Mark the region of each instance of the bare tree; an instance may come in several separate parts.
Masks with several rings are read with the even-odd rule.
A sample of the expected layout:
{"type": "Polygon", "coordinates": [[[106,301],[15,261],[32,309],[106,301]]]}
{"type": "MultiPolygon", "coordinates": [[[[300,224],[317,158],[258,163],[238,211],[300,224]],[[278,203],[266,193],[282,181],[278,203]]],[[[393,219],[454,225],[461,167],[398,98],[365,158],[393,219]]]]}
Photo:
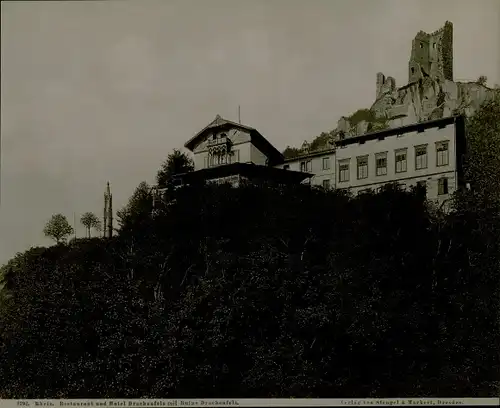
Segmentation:
{"type": "Polygon", "coordinates": [[[91,229],[93,228],[100,232],[101,228],[101,223],[97,216],[93,213],[91,212],[87,212],[82,215],[80,221],[85,227],[87,231],[88,238],[91,238],[91,229]]]}

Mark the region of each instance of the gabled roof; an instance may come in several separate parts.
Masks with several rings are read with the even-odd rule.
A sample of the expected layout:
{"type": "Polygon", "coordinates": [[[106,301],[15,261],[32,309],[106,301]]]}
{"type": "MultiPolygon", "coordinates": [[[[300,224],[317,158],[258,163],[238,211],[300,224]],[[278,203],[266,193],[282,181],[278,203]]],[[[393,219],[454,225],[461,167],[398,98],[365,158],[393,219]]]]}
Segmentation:
{"type": "Polygon", "coordinates": [[[216,115],[215,119],[208,125],[200,131],[187,142],[183,145],[188,149],[192,151],[196,145],[210,129],[222,127],[233,127],[248,131],[252,137],[252,141],[256,141],[256,147],[260,147],[260,150],[264,149],[263,153],[267,155],[275,163],[281,163],[284,159],[282,154],[261,134],[254,128],[224,119],[220,115],[216,115]]]}

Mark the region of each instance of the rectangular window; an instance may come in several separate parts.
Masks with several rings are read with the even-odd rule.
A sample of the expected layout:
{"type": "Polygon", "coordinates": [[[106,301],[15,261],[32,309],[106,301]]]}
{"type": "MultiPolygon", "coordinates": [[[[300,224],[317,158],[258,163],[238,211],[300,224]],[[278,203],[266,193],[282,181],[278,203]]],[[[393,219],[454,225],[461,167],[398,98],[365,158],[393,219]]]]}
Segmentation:
{"type": "Polygon", "coordinates": [[[283,169],[288,170],[290,169],[290,165],[286,164],[288,165],[284,165],[283,168],[283,169]]]}
{"type": "Polygon", "coordinates": [[[300,168],[301,172],[306,172],[306,162],[304,161],[300,163],[300,168]]]}
{"type": "Polygon", "coordinates": [[[349,176],[350,172],[349,167],[349,162],[345,161],[347,162],[339,162],[339,182],[345,182],[349,181],[349,176]]]}
{"type": "Polygon", "coordinates": [[[362,157],[358,157],[357,160],[357,178],[359,179],[363,179],[368,178],[368,156],[364,156],[362,157]]]}
{"type": "Polygon", "coordinates": [[[330,169],[330,157],[326,157],[322,159],[323,166],[323,170],[327,170],[330,169]]]}
{"type": "Polygon", "coordinates": [[[207,156],[205,157],[204,158],[204,168],[208,168],[209,166],[209,157],[207,156]]]}
{"type": "Polygon", "coordinates": [[[308,172],[312,172],[312,161],[310,160],[309,159],[306,163],[306,171],[308,172]]]}
{"type": "Polygon", "coordinates": [[[395,153],[395,172],[398,173],[406,172],[407,170],[407,152],[406,148],[401,150],[397,150],[395,153]]]}
{"type": "Polygon", "coordinates": [[[330,187],[330,181],[331,180],[327,179],[322,181],[324,190],[325,189],[329,189],[330,187]]]}
{"type": "Polygon", "coordinates": [[[438,181],[438,195],[443,195],[448,194],[448,179],[446,178],[440,178],[438,181]]]}
{"type": "Polygon", "coordinates": [[[448,149],[449,143],[447,142],[440,142],[436,143],[436,165],[439,166],[445,166],[449,164],[449,147],[448,149]]]}
{"type": "Polygon", "coordinates": [[[425,169],[427,168],[427,145],[424,145],[420,146],[416,146],[415,149],[415,166],[416,170],[425,169]]]}
{"type": "Polygon", "coordinates": [[[376,175],[379,176],[387,175],[387,154],[385,151],[384,153],[380,153],[376,154],[376,175]]]}

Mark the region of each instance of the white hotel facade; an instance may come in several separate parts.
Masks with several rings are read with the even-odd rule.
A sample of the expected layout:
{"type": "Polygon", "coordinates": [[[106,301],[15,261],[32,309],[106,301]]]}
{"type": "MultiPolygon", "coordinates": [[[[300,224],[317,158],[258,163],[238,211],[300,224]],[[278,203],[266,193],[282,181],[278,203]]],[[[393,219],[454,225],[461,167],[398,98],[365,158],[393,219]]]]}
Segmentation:
{"type": "Polygon", "coordinates": [[[285,169],[310,172],[315,175],[310,178],[311,185],[319,185],[326,188],[349,189],[355,194],[371,189],[376,190],[386,183],[398,182],[403,188],[421,184],[427,187],[427,197],[441,204],[448,199],[453,192],[465,184],[463,178],[463,156],[465,152],[465,128],[463,116],[446,118],[385,130],[337,141],[334,148],[321,152],[314,152],[292,159],[285,160],[281,167],[285,169]]]}
{"type": "Polygon", "coordinates": [[[454,116],[370,133],[337,141],[328,149],[303,153],[296,158],[287,159],[263,136],[256,129],[223,119],[217,115],[216,119],[190,139],[184,146],[194,153],[195,172],[176,175],[177,183],[184,184],[215,182],[229,182],[236,186],[243,179],[271,181],[281,183],[305,183],[326,188],[349,189],[356,195],[370,189],[376,190],[387,183],[398,182],[403,188],[423,183],[427,189],[427,198],[441,204],[446,202],[454,191],[466,184],[463,178],[463,157],[465,153],[465,123],[462,116],[454,116]]]}

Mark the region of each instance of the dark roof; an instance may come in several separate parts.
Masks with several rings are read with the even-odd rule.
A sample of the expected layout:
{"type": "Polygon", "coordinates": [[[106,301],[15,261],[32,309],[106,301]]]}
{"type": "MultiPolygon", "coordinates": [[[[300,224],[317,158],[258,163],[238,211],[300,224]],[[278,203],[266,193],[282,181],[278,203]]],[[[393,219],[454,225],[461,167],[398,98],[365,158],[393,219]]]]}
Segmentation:
{"type": "Polygon", "coordinates": [[[299,183],[308,178],[312,177],[313,174],[295,171],[286,170],[268,166],[257,165],[250,163],[232,163],[234,164],[223,165],[200,170],[176,175],[175,178],[180,178],[184,183],[197,182],[235,175],[240,175],[252,179],[264,179],[274,181],[279,181],[291,183],[299,183]]]}
{"type": "Polygon", "coordinates": [[[346,139],[335,141],[336,146],[343,146],[367,141],[385,137],[417,131],[422,131],[428,128],[441,127],[454,123],[463,121],[463,116],[451,116],[443,118],[424,122],[411,124],[396,128],[386,129],[364,134],[359,136],[344,138],[346,139]]]}
{"type": "Polygon", "coordinates": [[[205,134],[209,129],[229,127],[233,127],[249,131],[253,141],[258,148],[262,149],[264,154],[268,155],[273,165],[283,162],[283,155],[259,132],[254,128],[224,119],[218,114],[213,121],[194,136],[189,141],[185,143],[185,147],[192,151],[198,142],[205,134]]]}

